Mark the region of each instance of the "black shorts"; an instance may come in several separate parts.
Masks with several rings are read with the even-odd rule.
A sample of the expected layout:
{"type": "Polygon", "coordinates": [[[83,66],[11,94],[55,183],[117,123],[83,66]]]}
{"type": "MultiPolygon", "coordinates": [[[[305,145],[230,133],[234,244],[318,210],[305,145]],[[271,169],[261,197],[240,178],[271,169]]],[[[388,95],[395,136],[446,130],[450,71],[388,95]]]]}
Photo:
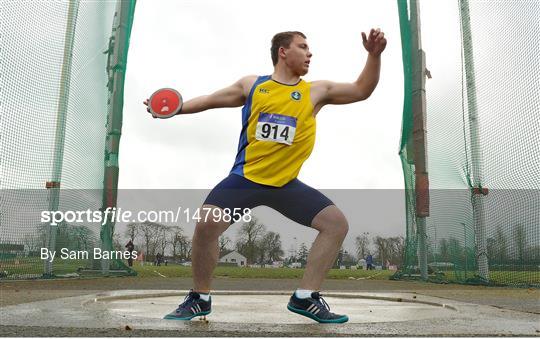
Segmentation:
{"type": "Polygon", "coordinates": [[[269,186],[256,183],[236,174],[231,174],[219,183],[209,194],[204,203],[205,204],[217,206],[223,209],[227,208],[233,211],[235,207],[244,210],[244,208],[252,208],[263,205],[267,206],[279,212],[288,218],[300,224],[311,227],[313,218],[323,209],[328,206],[333,205],[333,202],[320,192],[295,178],[284,186],[280,187],[269,186]]]}

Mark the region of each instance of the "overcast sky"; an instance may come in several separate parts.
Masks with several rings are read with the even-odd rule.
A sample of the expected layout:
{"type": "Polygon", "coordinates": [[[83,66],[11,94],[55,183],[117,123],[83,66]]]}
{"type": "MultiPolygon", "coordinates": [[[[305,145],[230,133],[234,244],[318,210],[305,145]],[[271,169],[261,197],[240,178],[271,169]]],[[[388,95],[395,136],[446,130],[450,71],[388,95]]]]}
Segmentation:
{"type": "MultiPolygon", "coordinates": [[[[279,31],[298,30],[305,33],[313,55],[309,72],[303,79],[310,81],[322,79],[343,82],[354,81],[362,70],[368,54],[362,46],[361,33],[379,27],[385,32],[388,43],[383,56],[380,82],[372,96],[364,102],[340,106],[327,106],[318,114],[317,137],[314,151],[301,170],[299,179],[318,189],[402,189],[404,185],[398,152],[403,101],[403,76],[398,15],[396,0],[315,2],[283,1],[262,2],[239,0],[232,1],[138,0],[131,40],[126,79],[123,133],[120,154],[120,188],[177,189],[191,188],[210,189],[227,176],[234,162],[241,125],[241,108],[220,109],[162,120],[152,119],[141,102],[158,88],[173,87],[181,92],[185,100],[220,89],[249,74],[265,75],[273,72],[269,49],[272,36],[279,31]]],[[[351,245],[355,235],[368,231],[389,235],[405,234],[404,201],[399,197],[392,205],[386,206],[396,218],[387,223],[382,216],[373,214],[365,201],[351,202],[350,210],[364,211],[366,217],[355,222],[346,241],[351,245]],[[371,218],[379,222],[371,227],[371,218]]],[[[289,246],[295,233],[308,243],[317,235],[300,226],[288,227],[283,219],[279,226],[268,225],[269,230],[279,231],[284,239],[284,248],[289,246]]],[[[234,226],[227,233],[235,233],[238,228],[234,226]]],[[[185,227],[191,235],[192,224],[185,227]]],[[[120,196],[119,207],[124,204],[120,196]]],[[[266,213],[262,207],[261,216],[266,213]]]]}

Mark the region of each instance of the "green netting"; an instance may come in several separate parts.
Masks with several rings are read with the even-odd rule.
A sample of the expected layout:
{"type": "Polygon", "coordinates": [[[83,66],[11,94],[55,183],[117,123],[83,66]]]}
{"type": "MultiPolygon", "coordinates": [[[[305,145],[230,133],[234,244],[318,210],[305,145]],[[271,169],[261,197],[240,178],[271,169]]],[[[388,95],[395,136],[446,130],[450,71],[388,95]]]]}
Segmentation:
{"type": "MultiPolygon", "coordinates": [[[[1,110],[0,203],[0,279],[15,279],[83,273],[88,270],[121,269],[129,271],[119,259],[109,261],[88,259],[74,260],[56,258],[51,265],[40,258],[40,248],[47,248],[58,251],[63,247],[75,251],[90,251],[94,248],[112,248],[110,228],[103,232],[101,223],[62,223],[54,227],[40,220],[42,211],[98,211],[104,207],[103,198],[108,116],[113,113],[110,107],[115,72],[123,68],[111,63],[112,43],[119,19],[116,14],[120,7],[120,1],[0,1],[0,106],[1,110]]],[[[128,1],[128,24],[125,28],[128,41],[135,1],[128,1]]],[[[124,58],[117,62],[125,64],[125,51],[120,53],[124,58]]],[[[121,90],[113,95],[124,95],[121,90]]]]}
{"type": "Polygon", "coordinates": [[[401,27],[405,84],[405,97],[400,155],[402,161],[406,188],[407,222],[405,264],[395,278],[420,277],[419,257],[424,253],[427,257],[429,279],[436,281],[524,286],[540,286],[540,136],[539,101],[540,67],[537,59],[540,54],[540,3],[536,1],[424,1],[420,3],[421,45],[426,54],[426,66],[432,77],[426,81],[426,98],[427,159],[430,187],[430,213],[426,220],[426,231],[424,235],[418,233],[415,200],[415,167],[412,155],[413,108],[411,104],[413,69],[411,45],[414,38],[410,25],[411,12],[407,0],[398,0],[401,27]],[[426,246],[422,249],[419,239],[426,236],[426,246]]]}

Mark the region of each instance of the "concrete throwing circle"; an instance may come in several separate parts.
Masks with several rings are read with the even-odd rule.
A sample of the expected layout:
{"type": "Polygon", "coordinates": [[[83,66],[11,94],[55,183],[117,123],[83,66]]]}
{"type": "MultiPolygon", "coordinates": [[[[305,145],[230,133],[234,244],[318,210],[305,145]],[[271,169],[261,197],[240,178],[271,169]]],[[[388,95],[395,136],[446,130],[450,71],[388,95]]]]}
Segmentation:
{"type": "MultiPolygon", "coordinates": [[[[402,321],[436,319],[452,317],[456,313],[455,309],[446,305],[429,302],[421,302],[411,298],[403,298],[395,296],[383,295],[347,294],[343,293],[335,294],[329,293],[322,296],[331,307],[331,311],[338,314],[348,314],[351,323],[397,322],[402,321]]],[[[312,320],[288,311],[286,307],[290,297],[290,292],[283,293],[269,292],[265,293],[241,292],[212,292],[212,313],[206,317],[210,322],[229,323],[275,324],[300,324],[315,323],[312,320]]],[[[183,300],[184,295],[165,293],[150,295],[144,294],[104,298],[96,300],[112,314],[126,318],[162,319],[167,314],[175,309],[183,300]]],[[[192,321],[196,321],[200,318],[193,318],[192,321]]],[[[166,321],[178,322],[175,319],[166,321]]]]}
{"type": "Polygon", "coordinates": [[[488,336],[500,335],[539,336],[538,314],[515,311],[410,292],[396,293],[357,293],[333,292],[323,294],[334,312],[348,314],[350,321],[344,324],[321,324],[288,311],[286,307],[291,291],[249,291],[213,291],[213,311],[208,317],[208,322],[167,320],[161,318],[172,311],[184,298],[188,291],[156,290],[116,290],[90,294],[38,301],[0,307],[0,326],[17,327],[16,333],[23,333],[27,336],[56,336],[60,333],[67,333],[71,336],[108,336],[133,330],[134,336],[187,336],[191,337],[212,336],[263,336],[295,337],[318,336],[488,336]]]}

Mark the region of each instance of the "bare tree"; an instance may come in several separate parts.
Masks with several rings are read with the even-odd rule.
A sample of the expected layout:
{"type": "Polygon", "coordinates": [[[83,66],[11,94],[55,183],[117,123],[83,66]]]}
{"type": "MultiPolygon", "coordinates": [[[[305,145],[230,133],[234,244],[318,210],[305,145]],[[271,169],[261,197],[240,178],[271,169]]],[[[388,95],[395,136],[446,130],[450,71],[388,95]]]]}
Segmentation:
{"type": "Polygon", "coordinates": [[[259,224],[257,218],[252,218],[252,220],[244,223],[238,231],[238,238],[236,243],[236,247],[238,251],[246,257],[248,264],[251,264],[255,262],[257,254],[257,246],[258,242],[264,234],[265,230],[265,226],[263,224],[259,224]]]}
{"type": "Polygon", "coordinates": [[[369,252],[369,243],[370,243],[369,239],[367,235],[369,233],[363,233],[362,235],[358,235],[355,239],[356,249],[356,254],[360,260],[360,258],[365,258],[369,252]]]}
{"type": "Polygon", "coordinates": [[[121,244],[120,239],[120,234],[114,232],[112,239],[113,239],[113,248],[116,250],[120,251],[124,251],[125,250],[123,245],[121,244]]]}
{"type": "Polygon", "coordinates": [[[304,267],[306,265],[308,256],[309,254],[309,250],[307,247],[305,243],[301,243],[299,248],[297,261],[298,260],[304,267]]]}
{"type": "Polygon", "coordinates": [[[405,240],[403,236],[399,236],[397,237],[391,237],[387,239],[388,243],[389,252],[388,255],[388,260],[392,263],[397,265],[401,265],[403,262],[404,253],[405,245],[405,240]]]}
{"type": "Polygon", "coordinates": [[[394,264],[401,265],[403,261],[404,251],[405,245],[405,241],[403,236],[385,238],[380,236],[376,236],[373,241],[376,249],[377,257],[380,261],[382,265],[386,265],[387,262],[394,264]]]}
{"type": "Polygon", "coordinates": [[[191,259],[192,245],[192,240],[186,238],[185,245],[184,243],[185,255],[186,259],[191,259]]]}
{"type": "Polygon", "coordinates": [[[173,259],[176,259],[177,255],[178,255],[181,244],[185,237],[183,228],[179,226],[172,226],[171,225],[170,230],[172,236],[171,241],[172,253],[173,259]]]}
{"type": "Polygon", "coordinates": [[[191,257],[192,242],[186,235],[182,234],[177,234],[175,237],[176,247],[177,245],[178,252],[177,252],[179,259],[184,260],[189,260],[191,257]]]}
{"type": "MultiPolygon", "coordinates": [[[[70,227],[71,239],[72,243],[75,244],[76,248],[80,250],[88,250],[94,247],[93,235],[94,235],[90,228],[86,226],[82,225],[77,226],[73,225],[70,227]]],[[[113,241],[115,240],[113,234],[113,241]]]]}
{"type": "Polygon", "coordinates": [[[269,262],[272,262],[281,260],[284,254],[284,252],[282,248],[281,238],[279,233],[272,232],[268,232],[265,236],[264,238],[265,242],[269,245],[267,246],[268,252],[268,258],[269,262]]]}
{"type": "Polygon", "coordinates": [[[265,238],[266,234],[265,235],[259,238],[256,242],[256,262],[259,264],[266,264],[268,260],[267,261],[268,253],[268,244],[269,243],[265,242],[265,238]]]}
{"type": "Polygon", "coordinates": [[[139,228],[145,250],[145,255],[151,257],[156,254],[156,249],[158,242],[156,241],[159,230],[159,227],[161,224],[146,221],[140,224],[139,223],[139,228]]]}
{"type": "Polygon", "coordinates": [[[231,252],[231,249],[228,247],[231,242],[231,239],[228,237],[224,235],[221,235],[219,238],[218,242],[219,246],[219,256],[221,257],[231,252]]]}
{"type": "Polygon", "coordinates": [[[140,224],[136,223],[129,223],[125,232],[125,235],[128,239],[133,241],[134,243],[136,240],[136,239],[140,232],[140,224]]]}
{"type": "MultiPolygon", "coordinates": [[[[63,248],[67,248],[75,250],[88,250],[94,247],[94,233],[87,226],[81,225],[73,225],[66,222],[63,222],[58,225],[56,232],[56,247],[59,252],[63,248]]],[[[115,241],[112,238],[111,241],[115,241]]]]}
{"type": "Polygon", "coordinates": [[[157,239],[156,238],[160,251],[160,252],[164,257],[167,248],[171,241],[170,240],[171,234],[171,230],[169,226],[158,224],[157,239]]]}
{"type": "Polygon", "coordinates": [[[268,264],[281,259],[284,254],[283,250],[281,248],[281,243],[280,234],[273,232],[265,232],[260,238],[257,242],[257,256],[259,264],[268,264]]]}
{"type": "Polygon", "coordinates": [[[373,240],[375,248],[376,248],[377,257],[380,261],[383,266],[384,264],[385,259],[388,259],[389,255],[389,248],[387,239],[380,236],[376,236],[373,240]]]}

